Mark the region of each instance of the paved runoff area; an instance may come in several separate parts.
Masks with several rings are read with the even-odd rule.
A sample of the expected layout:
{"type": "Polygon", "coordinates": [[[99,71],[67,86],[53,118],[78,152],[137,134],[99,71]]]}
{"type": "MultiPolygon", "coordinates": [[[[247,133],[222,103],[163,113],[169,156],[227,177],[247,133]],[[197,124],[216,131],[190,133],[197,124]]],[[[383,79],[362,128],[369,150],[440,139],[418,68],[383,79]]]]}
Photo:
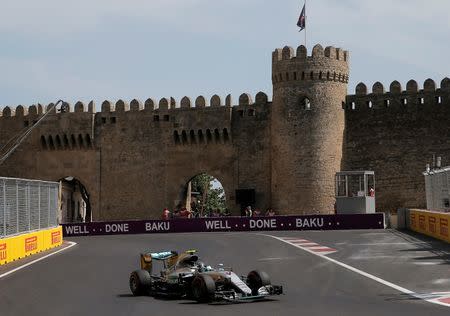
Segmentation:
{"type": "MultiPolygon", "coordinates": [[[[84,237],[68,239],[76,245],[6,275],[4,267],[0,273],[0,312],[2,316],[15,315],[219,315],[229,315],[233,313],[250,315],[450,315],[450,245],[420,236],[387,230],[367,231],[279,232],[257,233],[206,233],[84,237]],[[284,286],[285,294],[268,301],[254,303],[225,305],[206,305],[184,300],[164,300],[147,297],[132,297],[128,285],[128,278],[131,271],[139,267],[138,253],[148,251],[175,250],[183,251],[188,249],[197,249],[203,261],[212,265],[221,263],[233,267],[235,272],[244,275],[254,269],[265,270],[271,277],[272,283],[284,286]]],[[[10,269],[15,269],[21,264],[17,261],[10,269]]]]}

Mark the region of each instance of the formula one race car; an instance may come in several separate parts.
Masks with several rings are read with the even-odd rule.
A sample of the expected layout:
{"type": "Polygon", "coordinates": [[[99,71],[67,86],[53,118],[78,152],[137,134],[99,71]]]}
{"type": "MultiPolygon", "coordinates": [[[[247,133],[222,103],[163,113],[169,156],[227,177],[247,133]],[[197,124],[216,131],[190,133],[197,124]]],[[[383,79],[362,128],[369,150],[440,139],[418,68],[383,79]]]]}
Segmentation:
{"type": "Polygon", "coordinates": [[[283,293],[282,286],[271,285],[269,277],[265,272],[256,270],[252,271],[245,277],[239,277],[232,270],[221,265],[215,268],[206,265],[199,260],[195,250],[190,250],[180,254],[174,251],[141,254],[140,259],[141,269],[131,273],[129,283],[133,295],[138,296],[146,295],[193,299],[199,302],[245,302],[261,300],[273,295],[279,295],[283,293]],[[163,267],[159,274],[152,274],[153,261],[162,263],[163,267]]]}

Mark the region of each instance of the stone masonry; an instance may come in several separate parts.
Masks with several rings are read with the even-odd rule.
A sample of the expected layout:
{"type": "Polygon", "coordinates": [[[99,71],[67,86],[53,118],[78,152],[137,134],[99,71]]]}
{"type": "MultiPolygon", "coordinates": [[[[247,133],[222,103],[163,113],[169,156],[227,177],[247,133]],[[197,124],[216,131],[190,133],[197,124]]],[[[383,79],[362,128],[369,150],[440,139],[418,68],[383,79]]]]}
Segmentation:
{"type": "MultiPolygon", "coordinates": [[[[225,189],[228,208],[237,216],[241,207],[236,200],[236,189],[255,189],[256,207],[263,209],[271,206],[282,214],[332,213],[334,201],[334,173],[341,170],[375,170],[377,179],[377,210],[384,211],[404,207],[425,207],[424,179],[421,173],[433,154],[446,158],[450,157],[450,79],[444,79],[438,89],[432,80],[427,80],[420,91],[415,81],[410,81],[404,92],[398,82],[392,82],[389,93],[377,82],[369,94],[364,84],[358,84],[355,95],[346,95],[349,75],[349,53],[340,49],[316,45],[309,56],[305,47],[276,49],[272,57],[273,102],[262,92],[253,97],[242,93],[236,105],[228,95],[224,103],[217,94],[208,101],[203,95],[192,101],[185,96],[179,104],[172,98],[164,98],[158,102],[148,98],[143,104],[139,100],[102,103],[99,113],[92,102],[87,105],[79,102],[66,113],[53,112],[47,118],[0,168],[0,175],[5,176],[57,181],[70,176],[79,180],[89,192],[93,221],[159,218],[164,207],[174,208],[184,198],[186,185],[194,176],[205,172],[217,178],[225,189]]],[[[49,106],[3,107],[0,123],[0,144],[4,144],[23,129],[34,124],[49,106]]]]}

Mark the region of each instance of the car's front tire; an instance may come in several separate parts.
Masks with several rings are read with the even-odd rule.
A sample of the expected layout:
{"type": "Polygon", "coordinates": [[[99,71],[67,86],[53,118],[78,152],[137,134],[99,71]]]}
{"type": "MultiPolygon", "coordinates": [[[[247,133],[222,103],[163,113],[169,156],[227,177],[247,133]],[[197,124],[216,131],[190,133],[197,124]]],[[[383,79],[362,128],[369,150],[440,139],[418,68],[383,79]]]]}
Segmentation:
{"type": "Polygon", "coordinates": [[[140,296],[147,295],[149,294],[151,289],[152,283],[151,277],[149,272],[145,270],[139,270],[132,272],[130,276],[129,283],[130,289],[134,296],[140,296]]]}
{"type": "Polygon", "coordinates": [[[269,275],[265,272],[264,271],[254,270],[249,273],[247,277],[247,284],[250,288],[252,291],[252,295],[257,295],[258,293],[259,288],[263,286],[270,285],[271,283],[269,275]]]}
{"type": "Polygon", "coordinates": [[[194,299],[198,302],[203,303],[210,302],[214,300],[216,288],[215,283],[211,276],[205,274],[201,274],[196,276],[193,280],[191,284],[191,292],[194,299]]]}

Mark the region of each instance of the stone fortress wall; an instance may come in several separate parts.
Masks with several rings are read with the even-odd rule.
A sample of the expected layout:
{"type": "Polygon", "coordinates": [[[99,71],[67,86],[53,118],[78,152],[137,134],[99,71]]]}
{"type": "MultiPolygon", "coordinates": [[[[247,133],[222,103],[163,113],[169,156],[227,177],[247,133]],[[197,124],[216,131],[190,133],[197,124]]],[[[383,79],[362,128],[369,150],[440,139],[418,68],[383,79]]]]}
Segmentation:
{"type": "MultiPolygon", "coordinates": [[[[65,113],[51,113],[47,118],[0,168],[3,176],[59,180],[71,176],[81,181],[89,193],[94,220],[110,220],[148,218],[159,218],[163,207],[174,208],[184,197],[186,185],[190,179],[204,171],[220,180],[226,192],[228,208],[238,215],[240,206],[236,204],[235,190],[240,189],[255,189],[257,206],[261,208],[270,204],[270,161],[270,130],[268,126],[271,104],[266,94],[258,93],[254,99],[248,94],[241,94],[237,105],[232,106],[231,96],[226,97],[225,105],[219,96],[212,96],[209,104],[202,95],[193,104],[189,98],[183,98],[179,107],[173,98],[160,100],[158,104],[150,98],[143,104],[135,99],[129,104],[121,99],[114,104],[108,101],[102,103],[101,112],[95,113],[95,105],[91,102],[87,107],[81,102],[76,103],[74,109],[69,105],[70,111],[65,113]]],[[[4,106],[0,122],[0,139],[2,144],[37,120],[44,111],[42,106],[25,108],[19,105],[14,111],[4,106]]]]}
{"type": "Polygon", "coordinates": [[[399,82],[393,81],[387,93],[382,84],[378,82],[374,84],[370,94],[365,84],[361,83],[357,86],[355,94],[347,96],[345,107],[345,141],[343,165],[343,169],[367,169],[376,171],[377,185],[377,209],[389,209],[401,207],[415,207],[426,208],[425,185],[422,173],[425,169],[426,164],[431,163],[433,154],[442,157],[444,166],[450,164],[450,79],[446,78],[440,83],[440,89],[432,79],[425,80],[422,90],[416,81],[410,80],[404,90],[399,82]]]}
{"type": "MultiPolygon", "coordinates": [[[[425,207],[424,182],[421,173],[433,154],[450,158],[450,82],[446,78],[438,90],[433,81],[428,80],[420,91],[414,81],[409,82],[405,92],[397,81],[391,85],[390,92],[385,93],[381,83],[374,84],[373,93],[368,94],[365,85],[359,84],[355,95],[346,95],[349,75],[349,53],[340,49],[316,45],[309,56],[303,45],[295,51],[289,47],[274,51],[272,59],[273,102],[262,92],[253,97],[242,93],[236,105],[228,95],[224,102],[216,94],[209,101],[201,95],[193,102],[185,96],[178,104],[174,98],[163,98],[158,103],[150,98],[143,103],[138,100],[102,103],[100,113],[92,102],[87,105],[79,101],[68,113],[52,112],[47,118],[0,168],[0,175],[57,181],[69,176],[77,178],[89,191],[94,221],[159,218],[163,207],[174,208],[183,198],[187,182],[196,175],[205,172],[217,178],[224,185],[228,206],[234,214],[241,214],[235,195],[237,189],[254,189],[256,193],[256,207],[263,208],[271,206],[283,214],[328,213],[333,212],[334,172],[341,170],[375,170],[377,178],[377,201],[379,210],[388,210],[403,206],[425,207]]],[[[0,124],[0,144],[5,144],[10,138],[35,122],[46,109],[40,106],[3,108],[0,124]]]]}

